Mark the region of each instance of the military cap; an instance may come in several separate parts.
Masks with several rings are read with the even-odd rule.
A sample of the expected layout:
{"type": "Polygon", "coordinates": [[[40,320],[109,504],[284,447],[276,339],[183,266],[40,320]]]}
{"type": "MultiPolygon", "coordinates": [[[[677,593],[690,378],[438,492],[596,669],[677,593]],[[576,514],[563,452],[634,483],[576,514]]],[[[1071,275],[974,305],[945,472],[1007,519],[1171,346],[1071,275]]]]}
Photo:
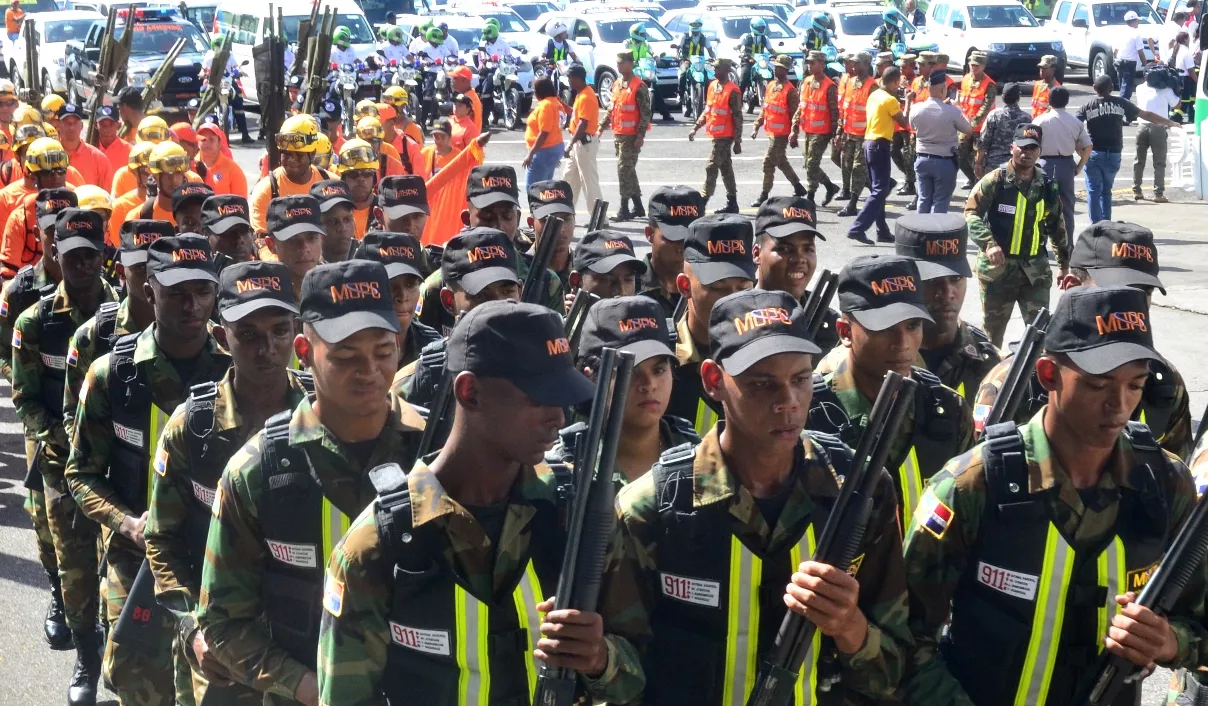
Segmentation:
{"type": "Polygon", "coordinates": [[[188,281],[208,281],[216,284],[218,280],[215,274],[211,248],[208,239],[199,235],[187,234],[176,236],[168,236],[155,239],[148,247],[148,275],[164,286],[173,286],[188,281]]]}
{"type": "Polygon", "coordinates": [[[1154,347],[1149,303],[1146,293],[1137,288],[1125,286],[1104,287],[1083,285],[1066,291],[1056,305],[1045,336],[1045,352],[1050,353],[1065,353],[1076,366],[1092,375],[1102,375],[1128,363],[1143,360],[1163,360],[1154,347]]]}
{"type": "Polygon", "coordinates": [[[643,294],[604,299],[592,305],[588,311],[582,326],[577,353],[579,357],[600,355],[604,347],[610,347],[635,354],[635,365],[655,356],[675,357],[661,304],[643,294]]]}
{"type": "Polygon", "coordinates": [[[918,267],[912,259],[898,256],[871,255],[854,258],[840,271],[838,282],[839,310],[850,315],[864,328],[874,331],[885,330],[903,321],[917,319],[934,322],[925,306],[918,267]]]}
{"type": "Polygon", "coordinates": [[[267,218],[267,232],[278,241],[287,240],[299,234],[310,232],[324,234],[320,216],[320,206],[317,199],[309,195],[296,195],[274,198],[270,203],[267,218]]]}
{"type": "Polygon", "coordinates": [[[303,322],[310,324],[321,339],[329,343],[337,343],[362,330],[373,328],[384,329],[395,333],[399,332],[399,323],[393,307],[387,271],[381,263],[358,259],[321,264],[306,273],[301,287],[299,308],[303,322]]]}
{"type": "Polygon", "coordinates": [[[678,242],[684,241],[688,236],[690,224],[704,214],[705,204],[702,194],[692,187],[680,186],[661,186],[654,193],[649,202],[649,218],[658,224],[660,232],[665,239],[678,242]]]}
{"type": "Polygon", "coordinates": [[[389,279],[406,275],[422,278],[420,270],[420,261],[422,246],[416,237],[408,233],[399,233],[380,231],[371,231],[366,234],[354,253],[354,258],[380,262],[385,266],[389,279]]]}
{"type": "Polygon", "coordinates": [[[1054,67],[1058,65],[1058,58],[1054,55],[1043,55],[1038,63],[1038,67],[1054,67]]]}
{"type": "Polygon", "coordinates": [[[908,53],[903,55],[897,62],[899,66],[903,66],[910,63],[914,63],[918,60],[918,56],[912,53],[908,53]]]}
{"type": "Polygon", "coordinates": [[[971,52],[969,59],[969,65],[976,65],[985,66],[987,62],[987,55],[983,52],[971,52]]]}
{"type": "Polygon", "coordinates": [[[234,322],[256,311],[266,308],[275,308],[298,314],[299,310],[294,303],[292,280],[287,266],[279,262],[250,261],[233,263],[223,268],[220,274],[217,301],[217,309],[224,320],[234,322]]]}
{"type": "Polygon", "coordinates": [[[120,229],[120,246],[119,259],[124,268],[147,263],[148,259],[147,249],[151,243],[160,238],[173,236],[177,234],[171,222],[165,220],[143,219],[133,219],[122,223],[120,229]]]}
{"type": "Polygon", "coordinates": [[[756,280],[754,263],[752,257],[753,229],[750,220],[739,215],[711,214],[695,220],[689,227],[689,235],[685,243],[685,262],[691,265],[693,272],[702,284],[708,285],[720,280],[735,277],[752,281],[756,280]]]}
{"type": "Polygon", "coordinates": [[[542,220],[553,214],[574,214],[574,194],[568,182],[556,179],[536,182],[529,185],[527,192],[529,209],[534,219],[542,220]]]}
{"type": "Polygon", "coordinates": [[[1158,276],[1159,268],[1158,255],[1153,232],[1149,229],[1133,223],[1109,221],[1100,221],[1081,231],[1070,256],[1069,267],[1086,269],[1093,278],[1096,285],[1107,286],[1121,285],[1156,288],[1167,294],[1158,276]]]}
{"type": "Polygon", "coordinates": [[[35,212],[38,228],[44,229],[54,226],[59,212],[64,209],[78,207],[78,198],[74,191],[66,188],[41,189],[35,198],[35,212]]]}
{"type": "Polygon", "coordinates": [[[1039,147],[1041,142],[1043,129],[1040,126],[1030,123],[1017,126],[1015,131],[1013,144],[1020,147],[1033,146],[1039,147]]]}
{"type": "Polygon", "coordinates": [[[944,53],[935,53],[935,63],[949,63],[950,59],[949,55],[944,53]]]}
{"type": "Polygon", "coordinates": [[[872,60],[872,54],[867,51],[859,51],[855,53],[854,60],[865,64],[871,64],[872,60]]]}
{"type": "Polygon", "coordinates": [[[935,213],[921,214],[912,212],[901,216],[895,222],[895,254],[915,260],[922,281],[954,276],[969,278],[972,274],[966,255],[968,235],[968,229],[964,216],[959,213],[935,213]]]}
{"type": "Polygon", "coordinates": [[[89,210],[68,207],[57,213],[54,241],[56,251],[61,254],[80,248],[88,248],[100,253],[104,248],[105,234],[104,221],[100,214],[89,210]]]}
{"type": "Polygon", "coordinates": [[[211,196],[204,201],[202,207],[201,220],[203,228],[216,234],[221,234],[239,225],[251,227],[249,216],[249,205],[247,199],[240,196],[223,194],[211,196]]]}
{"type": "Polygon", "coordinates": [[[894,63],[894,57],[893,52],[887,51],[877,53],[876,57],[876,62],[879,64],[890,63],[894,63]]]}
{"type": "Polygon", "coordinates": [[[784,54],[781,54],[774,58],[775,63],[780,66],[787,69],[791,69],[792,67],[793,61],[792,57],[784,54]]]}
{"type": "Polygon", "coordinates": [[[937,61],[937,53],[930,51],[921,51],[918,55],[918,61],[923,64],[935,64],[937,61]]]}
{"type": "Polygon", "coordinates": [[[430,214],[425,181],[422,177],[415,175],[388,176],[380,181],[378,204],[387,218],[394,219],[417,213],[430,214]]]}
{"type": "Polygon", "coordinates": [[[858,52],[853,50],[844,51],[840,56],[841,59],[846,62],[853,62],[857,61],[858,52]]]}
{"type": "Polygon", "coordinates": [[[480,165],[471,171],[467,185],[467,198],[471,204],[477,208],[483,208],[499,202],[509,202],[519,207],[519,196],[516,173],[514,167],[503,165],[480,165]]]}
{"type": "Polygon", "coordinates": [[[786,292],[751,289],[730,294],[718,300],[714,305],[709,317],[710,357],[731,375],[740,375],[763,359],[783,353],[818,354],[821,350],[809,339],[804,313],[797,301],[786,292]]]}
{"type": "Polygon", "coordinates": [[[628,62],[633,63],[635,59],[632,51],[622,51],[617,53],[616,58],[618,63],[623,62],[628,62]]]}
{"type": "Polygon", "coordinates": [[[457,285],[471,295],[476,295],[489,285],[502,281],[520,282],[517,272],[518,266],[518,257],[515,246],[510,238],[501,231],[487,227],[476,227],[461,231],[446,243],[441,260],[441,273],[445,283],[457,285]]]}
{"type": "Polygon", "coordinates": [[[573,262],[573,270],[577,272],[590,271],[594,273],[605,274],[609,273],[622,264],[634,264],[639,274],[645,274],[646,264],[636,256],[632,243],[629,238],[620,232],[607,230],[597,230],[586,234],[575,247],[573,262]]]}
{"type": "Polygon", "coordinates": [[[807,61],[813,62],[814,61],[819,61],[826,62],[827,58],[825,53],[821,51],[815,50],[810,50],[807,55],[807,61]]]}

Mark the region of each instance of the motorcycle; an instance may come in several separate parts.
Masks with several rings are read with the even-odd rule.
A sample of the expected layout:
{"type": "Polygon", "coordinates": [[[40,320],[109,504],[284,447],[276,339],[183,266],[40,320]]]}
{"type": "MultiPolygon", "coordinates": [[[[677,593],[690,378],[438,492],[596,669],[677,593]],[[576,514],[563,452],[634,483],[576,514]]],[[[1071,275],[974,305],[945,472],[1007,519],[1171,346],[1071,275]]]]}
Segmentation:
{"type": "Polygon", "coordinates": [[[357,86],[356,99],[372,98],[376,102],[381,100],[383,80],[383,70],[374,56],[365,61],[357,61],[353,66],[356,73],[357,86]]]}
{"type": "Polygon", "coordinates": [[[455,66],[464,63],[463,59],[450,56],[442,60],[425,59],[424,65],[425,83],[422,102],[420,123],[425,129],[435,123],[440,115],[451,113],[452,88],[449,73],[455,66]]]}
{"type": "Polygon", "coordinates": [[[492,89],[493,106],[492,107],[493,117],[497,122],[501,122],[506,129],[511,130],[515,129],[522,123],[521,112],[521,107],[523,100],[523,93],[519,81],[518,63],[515,58],[508,56],[499,61],[496,67],[492,89]]]}
{"type": "Polygon", "coordinates": [[[907,48],[905,43],[901,42],[894,42],[891,46],[891,52],[893,53],[895,61],[899,59],[907,53],[907,48]]]}
{"type": "Polygon", "coordinates": [[[714,68],[712,63],[706,60],[705,55],[693,55],[689,57],[688,76],[686,87],[686,96],[682,97],[684,115],[691,117],[699,116],[703,110],[707,86],[714,77],[714,68]]]}
{"type": "Polygon", "coordinates": [[[412,61],[401,63],[393,74],[392,85],[400,86],[405,89],[409,97],[408,103],[403,108],[413,120],[417,117],[417,107],[421,91],[421,85],[423,65],[421,60],[416,59],[412,61]]]}
{"type": "Polygon", "coordinates": [[[358,86],[358,77],[355,67],[351,64],[340,65],[333,63],[333,71],[330,83],[333,90],[338,96],[341,103],[343,129],[345,137],[351,137],[355,130],[355,105],[358,86]]]}
{"type": "Polygon", "coordinates": [[[760,52],[747,59],[748,63],[752,65],[750,69],[750,79],[743,98],[748,107],[748,112],[761,105],[767,84],[772,80],[773,72],[769,53],[760,52]]]}

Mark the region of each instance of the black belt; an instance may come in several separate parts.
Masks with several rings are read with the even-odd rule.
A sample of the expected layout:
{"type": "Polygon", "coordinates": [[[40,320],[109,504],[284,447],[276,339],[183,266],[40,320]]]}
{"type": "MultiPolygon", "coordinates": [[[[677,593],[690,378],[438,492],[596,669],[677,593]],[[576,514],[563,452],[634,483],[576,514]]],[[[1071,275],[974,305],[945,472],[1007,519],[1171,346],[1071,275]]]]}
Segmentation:
{"type": "Polygon", "coordinates": [[[1073,159],[1073,155],[1046,155],[1041,157],[1041,159],[1051,160],[1056,159],[1073,159]]]}
{"type": "Polygon", "coordinates": [[[943,159],[952,159],[956,157],[956,155],[952,155],[946,156],[924,153],[919,153],[915,156],[924,158],[943,159]]]}

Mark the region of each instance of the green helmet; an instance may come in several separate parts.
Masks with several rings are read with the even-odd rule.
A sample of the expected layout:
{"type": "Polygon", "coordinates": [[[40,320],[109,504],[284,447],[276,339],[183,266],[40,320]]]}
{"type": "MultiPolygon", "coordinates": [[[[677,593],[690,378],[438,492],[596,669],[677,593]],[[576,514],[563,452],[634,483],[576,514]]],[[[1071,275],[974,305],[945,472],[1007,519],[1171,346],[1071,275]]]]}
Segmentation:
{"type": "Polygon", "coordinates": [[[401,26],[392,26],[387,34],[388,41],[393,44],[399,44],[403,42],[404,38],[404,32],[401,26]]]}
{"type": "Polygon", "coordinates": [[[483,39],[489,42],[494,42],[499,36],[499,30],[498,26],[488,23],[484,28],[482,34],[483,39]]]}
{"type": "Polygon", "coordinates": [[[344,50],[351,44],[351,31],[346,27],[338,27],[333,34],[333,42],[344,50]]]}
{"type": "Polygon", "coordinates": [[[219,35],[212,38],[210,45],[211,49],[217,50],[220,49],[223,43],[223,36],[219,35]]]}
{"type": "Polygon", "coordinates": [[[629,35],[630,39],[636,42],[643,42],[647,41],[647,34],[645,26],[643,23],[634,23],[629,30],[629,35]]]}
{"type": "Polygon", "coordinates": [[[497,30],[501,28],[501,24],[497,18],[491,17],[486,20],[485,23],[486,26],[494,26],[497,30]]]}
{"type": "Polygon", "coordinates": [[[431,43],[436,46],[442,45],[445,39],[445,33],[438,27],[431,27],[425,34],[425,38],[431,43]]]}

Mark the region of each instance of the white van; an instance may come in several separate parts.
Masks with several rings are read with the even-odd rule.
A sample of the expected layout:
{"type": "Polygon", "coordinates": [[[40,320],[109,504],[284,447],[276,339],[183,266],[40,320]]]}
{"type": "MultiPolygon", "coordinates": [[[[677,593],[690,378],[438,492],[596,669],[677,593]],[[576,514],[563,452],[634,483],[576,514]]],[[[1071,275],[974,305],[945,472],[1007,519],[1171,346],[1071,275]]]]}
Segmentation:
{"type": "MultiPolygon", "coordinates": [[[[312,6],[311,0],[220,0],[215,17],[216,35],[229,33],[233,36],[232,54],[238,64],[249,62],[244,68],[246,75],[242,81],[246,99],[253,102],[257,101],[255,70],[251,49],[267,34],[273,20],[269,15],[270,5],[281,10],[288,43],[296,43],[299,22],[309,17],[312,6]]],[[[321,0],[324,7],[330,7],[337,12],[336,27],[348,27],[352,35],[352,48],[362,59],[376,52],[377,48],[373,29],[355,0],[321,0]]],[[[296,51],[304,52],[306,48],[300,48],[296,51]]]]}

